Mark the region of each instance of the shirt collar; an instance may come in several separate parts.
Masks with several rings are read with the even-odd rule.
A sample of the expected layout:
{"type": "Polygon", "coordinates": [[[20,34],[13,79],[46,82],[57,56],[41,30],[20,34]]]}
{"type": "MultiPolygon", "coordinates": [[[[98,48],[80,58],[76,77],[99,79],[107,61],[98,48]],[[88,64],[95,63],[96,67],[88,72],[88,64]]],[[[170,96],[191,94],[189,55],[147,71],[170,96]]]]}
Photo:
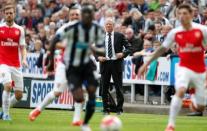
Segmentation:
{"type": "MultiPolygon", "coordinates": [[[[112,36],[114,33],[114,31],[112,31],[111,34],[112,36]]],[[[106,32],[106,36],[107,35],[110,33],[106,32]]]]}
{"type": "Polygon", "coordinates": [[[10,26],[7,25],[5,21],[4,24],[6,27],[13,27],[17,24],[15,22],[10,26]]]}

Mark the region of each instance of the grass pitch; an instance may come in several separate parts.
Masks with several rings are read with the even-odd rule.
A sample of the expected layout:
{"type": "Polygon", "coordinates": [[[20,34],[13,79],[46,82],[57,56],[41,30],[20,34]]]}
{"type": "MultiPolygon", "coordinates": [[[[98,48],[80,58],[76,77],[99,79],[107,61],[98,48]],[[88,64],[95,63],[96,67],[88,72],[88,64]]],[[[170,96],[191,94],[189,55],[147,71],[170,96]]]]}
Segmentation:
{"type": "MultiPolygon", "coordinates": [[[[17,109],[13,108],[9,111],[11,112],[12,122],[7,122],[0,120],[0,131],[80,131],[80,127],[73,127],[70,125],[71,123],[73,112],[64,110],[46,110],[38,117],[36,121],[32,122],[31,123],[28,119],[28,115],[31,110],[32,109],[17,109]]],[[[122,121],[123,125],[123,130],[121,131],[164,131],[167,121],[168,116],[162,115],[158,115],[138,114],[134,114],[125,113],[119,117],[122,121]]],[[[202,117],[193,117],[179,116],[177,120],[177,124],[176,131],[207,131],[207,118],[206,116],[202,117]]],[[[90,124],[92,128],[93,131],[97,131],[101,130],[99,128],[100,122],[103,117],[104,116],[100,113],[95,113],[94,117],[92,119],[90,124]]]]}

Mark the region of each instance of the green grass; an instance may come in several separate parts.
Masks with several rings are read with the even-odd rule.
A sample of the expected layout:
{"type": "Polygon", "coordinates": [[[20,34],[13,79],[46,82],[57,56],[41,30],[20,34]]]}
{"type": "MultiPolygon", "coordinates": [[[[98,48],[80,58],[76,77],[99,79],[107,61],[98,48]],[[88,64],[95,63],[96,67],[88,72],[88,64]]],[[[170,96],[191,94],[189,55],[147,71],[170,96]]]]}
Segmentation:
{"type": "MultiPolygon", "coordinates": [[[[71,112],[63,110],[45,110],[35,122],[30,122],[28,119],[28,115],[31,110],[29,109],[16,109],[14,108],[10,110],[12,118],[12,122],[7,122],[0,120],[0,131],[80,131],[80,128],[70,126],[70,125],[72,118],[73,112],[71,112]]],[[[119,117],[121,118],[121,119],[123,123],[123,130],[121,131],[164,131],[165,125],[166,127],[167,119],[168,117],[164,115],[159,115],[137,114],[133,114],[125,113],[119,117]]],[[[177,126],[176,131],[207,131],[207,117],[191,117],[179,116],[177,120],[177,126]]],[[[93,130],[94,131],[99,131],[99,125],[101,120],[103,116],[101,113],[95,113],[94,117],[92,119],[91,124],[90,124],[93,130]]]]}

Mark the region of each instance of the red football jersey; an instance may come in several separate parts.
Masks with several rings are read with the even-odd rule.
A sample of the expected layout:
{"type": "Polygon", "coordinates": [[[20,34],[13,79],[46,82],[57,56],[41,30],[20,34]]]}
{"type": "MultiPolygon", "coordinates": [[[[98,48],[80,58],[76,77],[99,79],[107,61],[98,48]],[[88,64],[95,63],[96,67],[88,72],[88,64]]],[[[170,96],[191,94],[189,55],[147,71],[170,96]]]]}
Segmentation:
{"type": "Polygon", "coordinates": [[[20,46],[25,46],[25,38],[24,29],[20,26],[14,23],[13,25],[9,27],[6,23],[4,23],[0,25],[0,64],[4,64],[9,66],[20,67],[20,50],[19,52],[20,46]]]}
{"type": "Polygon", "coordinates": [[[204,26],[199,24],[193,23],[192,24],[192,29],[190,30],[186,30],[182,27],[178,27],[170,31],[166,39],[163,44],[164,47],[169,48],[170,48],[172,43],[176,43],[178,46],[178,51],[180,59],[180,61],[179,65],[190,69],[196,72],[201,73],[205,72],[205,66],[204,51],[205,51],[204,47],[207,41],[207,27],[204,26]]]}

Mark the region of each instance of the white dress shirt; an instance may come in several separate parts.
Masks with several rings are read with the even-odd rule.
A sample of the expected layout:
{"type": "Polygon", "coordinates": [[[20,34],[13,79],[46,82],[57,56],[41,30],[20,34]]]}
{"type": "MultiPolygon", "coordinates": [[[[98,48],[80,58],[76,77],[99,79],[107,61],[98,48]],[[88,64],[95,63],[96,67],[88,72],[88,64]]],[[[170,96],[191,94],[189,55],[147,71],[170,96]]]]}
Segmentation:
{"type": "Polygon", "coordinates": [[[112,56],[113,57],[109,58],[108,53],[108,42],[109,36],[107,31],[106,33],[105,42],[106,56],[105,56],[107,60],[116,60],[116,58],[117,60],[115,51],[114,46],[114,32],[115,31],[111,32],[111,40],[112,52],[112,56]]]}

